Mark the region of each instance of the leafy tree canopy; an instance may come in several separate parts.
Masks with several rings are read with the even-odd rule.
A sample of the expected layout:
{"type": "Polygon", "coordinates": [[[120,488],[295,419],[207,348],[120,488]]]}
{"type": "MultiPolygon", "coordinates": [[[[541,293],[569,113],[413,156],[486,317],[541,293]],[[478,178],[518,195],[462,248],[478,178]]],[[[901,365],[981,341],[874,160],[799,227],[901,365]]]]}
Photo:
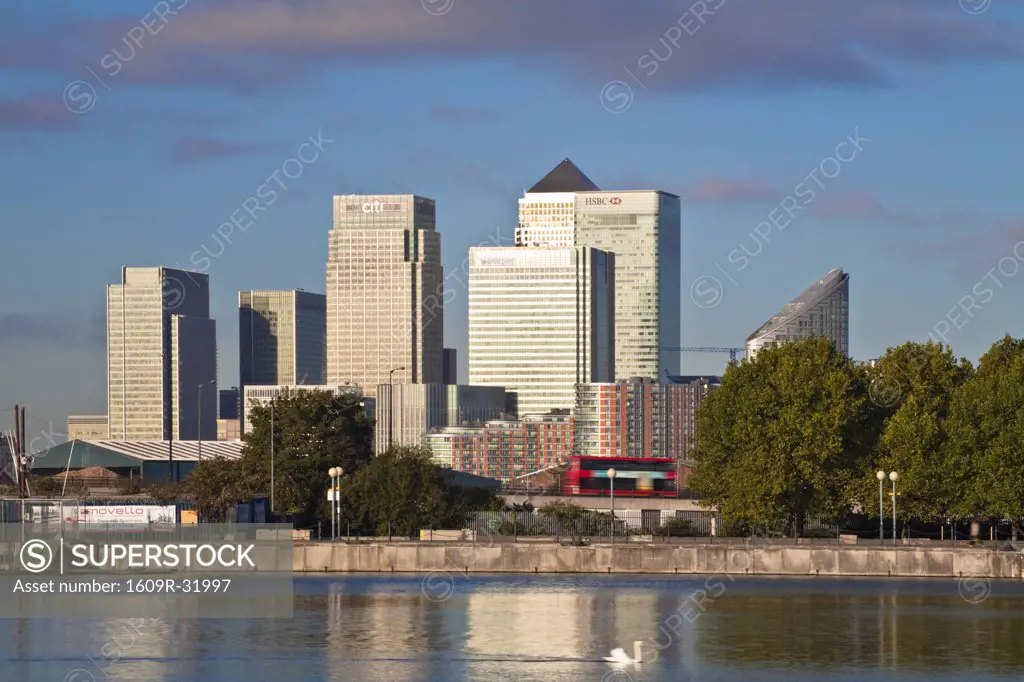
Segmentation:
{"type": "MultiPolygon", "coordinates": [[[[342,466],[347,473],[354,473],[368,464],[371,458],[372,429],[359,399],[352,396],[338,396],[322,391],[298,391],[277,398],[273,410],[274,458],[274,506],[276,512],[295,514],[299,527],[313,527],[320,518],[330,519],[325,509],[330,467],[342,466]]],[[[239,461],[205,460],[180,485],[181,492],[194,498],[203,518],[221,519],[235,503],[261,496],[270,496],[271,480],[271,407],[254,408],[248,417],[253,429],[247,437],[239,461]]]]}
{"type": "Polygon", "coordinates": [[[878,437],[882,414],[868,398],[868,379],[865,372],[837,352],[828,339],[814,338],[759,351],[756,357],[726,369],[720,388],[703,400],[698,412],[696,466],[689,485],[708,503],[718,506],[726,525],[742,523],[765,530],[783,527],[791,534],[799,534],[808,515],[836,515],[849,508],[855,480],[869,469],[872,449],[878,437]]]}
{"type": "Polygon", "coordinates": [[[900,476],[898,504],[905,514],[918,519],[937,519],[949,514],[950,500],[961,497],[966,479],[964,470],[949,462],[944,444],[947,438],[946,423],[954,396],[972,374],[974,368],[965,360],[956,358],[948,347],[930,342],[925,344],[909,343],[889,349],[869,371],[871,399],[885,411],[886,421],[875,453],[874,468],[864,472],[855,490],[866,512],[874,514],[878,503],[878,482],[874,475],[876,470],[897,471],[900,476]]]}
{"type": "Polygon", "coordinates": [[[964,480],[962,497],[956,498],[956,510],[962,515],[981,515],[1012,519],[1019,529],[1024,510],[1024,340],[1005,337],[993,345],[980,360],[977,371],[953,397],[948,424],[948,456],[951,467],[960,471],[964,480]]]}
{"type": "Polygon", "coordinates": [[[411,536],[426,528],[462,528],[470,512],[480,510],[500,510],[504,504],[492,491],[455,486],[450,472],[433,463],[430,453],[425,448],[394,446],[386,452],[377,456],[353,476],[343,478],[341,495],[344,518],[354,523],[356,527],[373,531],[378,535],[411,536]]]}

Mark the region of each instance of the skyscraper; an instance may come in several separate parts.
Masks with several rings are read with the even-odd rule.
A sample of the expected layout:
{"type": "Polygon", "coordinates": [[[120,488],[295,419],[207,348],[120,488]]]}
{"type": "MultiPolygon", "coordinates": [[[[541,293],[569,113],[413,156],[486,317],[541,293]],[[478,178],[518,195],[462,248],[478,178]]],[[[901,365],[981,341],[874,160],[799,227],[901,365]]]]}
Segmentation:
{"type": "Polygon", "coordinates": [[[519,199],[519,220],[515,235],[515,246],[551,246],[564,247],[576,245],[576,194],[601,190],[568,159],[564,159],[551,171],[519,199]]]}
{"type": "Polygon", "coordinates": [[[681,269],[680,204],[678,196],[660,191],[602,191],[566,158],[519,200],[519,223],[516,234],[516,246],[587,246],[615,254],[615,365],[616,381],[638,377],[657,378],[679,372],[679,355],[660,348],[678,346],[681,336],[681,269]]]}
{"type": "Polygon", "coordinates": [[[786,306],[750,336],[746,343],[747,358],[753,358],[760,349],[791,341],[795,341],[816,336],[829,338],[833,341],[839,353],[849,358],[849,275],[839,268],[830,271],[786,306]]]}
{"type": "Polygon", "coordinates": [[[457,349],[451,348],[443,348],[443,383],[447,385],[458,385],[457,356],[457,349]]]}
{"type": "Polygon", "coordinates": [[[443,367],[443,279],[440,240],[435,223],[435,201],[414,195],[365,196],[346,195],[334,197],[334,225],[330,233],[327,272],[327,382],[332,385],[352,382],[362,387],[366,397],[376,397],[377,386],[389,383],[389,377],[401,383],[441,383],[443,367]]]}
{"type": "Polygon", "coordinates": [[[298,290],[288,291],[245,291],[239,293],[240,382],[243,387],[247,385],[279,385],[324,384],[326,371],[326,295],[298,290]]]}
{"type": "Polygon", "coordinates": [[[519,414],[543,414],[555,409],[572,409],[575,401],[575,384],[611,381],[614,374],[614,257],[602,251],[584,247],[554,248],[476,247],[469,251],[469,384],[500,386],[517,393],[519,414]]]}
{"type": "Polygon", "coordinates": [[[242,393],[238,386],[227,389],[219,390],[219,402],[218,419],[240,419],[242,393]]]}
{"type": "Polygon", "coordinates": [[[108,406],[109,438],[113,440],[176,439],[192,440],[199,436],[201,421],[202,439],[216,439],[217,395],[216,387],[217,363],[215,321],[209,318],[209,284],[208,275],[161,267],[124,267],[122,271],[122,282],[107,287],[108,406]]]}

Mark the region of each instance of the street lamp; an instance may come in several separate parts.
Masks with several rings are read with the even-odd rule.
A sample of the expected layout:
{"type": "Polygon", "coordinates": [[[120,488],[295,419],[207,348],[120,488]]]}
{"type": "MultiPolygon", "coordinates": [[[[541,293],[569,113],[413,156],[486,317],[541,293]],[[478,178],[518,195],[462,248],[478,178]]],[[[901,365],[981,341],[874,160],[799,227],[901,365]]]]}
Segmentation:
{"type": "Polygon", "coordinates": [[[331,467],[328,471],[330,482],[330,487],[328,493],[328,499],[330,503],[331,515],[331,537],[333,543],[336,537],[335,520],[335,480],[337,472],[337,468],[331,467]]]}
{"type": "Polygon", "coordinates": [[[270,503],[270,512],[274,513],[275,501],[275,438],[274,419],[275,399],[271,397],[270,404],[270,476],[271,480],[270,503]]]}
{"type": "Polygon", "coordinates": [[[331,503],[331,513],[332,543],[335,539],[340,531],[340,479],[344,472],[343,467],[331,467],[328,472],[331,482],[331,489],[328,496],[331,503]]]}
{"type": "Polygon", "coordinates": [[[899,476],[895,470],[889,473],[889,478],[892,483],[892,497],[893,519],[893,544],[896,545],[897,535],[896,504],[897,504],[896,493],[896,481],[898,480],[899,476]]]}
{"type": "Polygon", "coordinates": [[[209,381],[199,383],[197,387],[198,401],[197,427],[198,445],[198,461],[202,462],[202,395],[203,393],[202,389],[207,385],[214,385],[217,380],[209,380],[209,381]]]}
{"type": "Polygon", "coordinates": [[[393,423],[394,406],[393,399],[393,373],[397,371],[403,371],[407,368],[401,366],[389,370],[389,381],[388,404],[388,448],[390,449],[393,443],[392,431],[393,423]]]}
{"type": "Polygon", "coordinates": [[[612,527],[611,530],[611,543],[614,544],[615,530],[614,494],[614,482],[617,472],[615,468],[609,468],[607,471],[607,475],[610,481],[610,506],[612,527]]]}
{"type": "Polygon", "coordinates": [[[876,472],[876,477],[879,482],[880,519],[880,542],[884,542],[884,482],[886,475],[884,471],[880,470],[876,472]]]}

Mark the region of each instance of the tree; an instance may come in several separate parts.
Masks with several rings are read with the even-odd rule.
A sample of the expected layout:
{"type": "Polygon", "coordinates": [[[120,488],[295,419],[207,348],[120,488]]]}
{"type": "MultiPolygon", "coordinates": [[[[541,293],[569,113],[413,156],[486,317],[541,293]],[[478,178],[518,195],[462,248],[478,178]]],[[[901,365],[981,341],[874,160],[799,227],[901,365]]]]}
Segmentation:
{"type": "MultiPolygon", "coordinates": [[[[312,527],[319,518],[330,518],[325,501],[329,484],[329,468],[341,466],[347,474],[354,474],[372,460],[372,429],[360,400],[352,395],[336,396],[324,391],[296,391],[276,398],[273,413],[274,453],[274,491],[275,511],[295,514],[300,526],[312,527]]],[[[261,406],[252,410],[248,418],[253,427],[246,439],[242,454],[242,467],[247,479],[262,482],[259,488],[269,496],[271,481],[270,453],[271,411],[270,406],[261,406]]]]}
{"type": "Polygon", "coordinates": [[[261,494],[262,484],[242,460],[205,460],[197,465],[182,482],[177,485],[176,494],[190,498],[194,501],[197,513],[204,522],[229,522],[234,520],[231,516],[233,508],[240,502],[248,501],[261,494]]]}
{"type": "Polygon", "coordinates": [[[948,427],[949,438],[948,447],[949,468],[958,470],[962,481],[957,509],[964,516],[992,516],[1009,519],[1014,523],[1014,536],[1022,529],[1021,520],[1024,515],[1024,392],[1024,341],[1007,335],[991,347],[980,360],[977,371],[959,390],[952,401],[948,427]]]}
{"type": "Polygon", "coordinates": [[[872,515],[877,506],[878,489],[875,470],[896,471],[900,474],[899,504],[904,514],[912,518],[931,520],[941,518],[950,512],[950,502],[963,496],[964,471],[947,462],[947,421],[954,396],[972,374],[973,368],[969,362],[955,357],[950,348],[931,342],[926,344],[908,343],[888,350],[869,371],[871,399],[885,412],[885,420],[873,467],[863,473],[854,489],[866,512],[872,515]]]}
{"type": "Polygon", "coordinates": [[[346,476],[342,483],[342,512],[354,520],[359,527],[373,529],[376,534],[410,536],[425,528],[463,527],[468,514],[474,510],[499,509],[504,505],[490,490],[465,488],[455,485],[450,472],[434,464],[428,451],[423,448],[402,446],[394,446],[377,457],[351,477],[346,476]]]}
{"type": "MultiPolygon", "coordinates": [[[[335,396],[325,391],[298,391],[279,397],[275,402],[273,418],[274,448],[274,511],[295,514],[298,527],[314,527],[318,521],[331,518],[325,498],[329,483],[328,469],[340,465],[350,475],[370,462],[372,430],[360,401],[352,396],[335,396]]],[[[249,416],[253,431],[247,436],[240,460],[203,460],[175,490],[193,499],[203,520],[224,520],[235,503],[271,494],[270,458],[271,410],[267,407],[254,407],[249,416]]]]}
{"type": "Polygon", "coordinates": [[[759,529],[781,529],[793,536],[801,535],[805,519],[812,514],[836,516],[850,508],[853,482],[869,468],[870,454],[879,434],[882,413],[869,402],[867,374],[837,352],[830,339],[814,338],[762,350],[753,358],[726,369],[720,388],[708,396],[698,408],[696,466],[689,485],[708,503],[718,507],[726,526],[743,525],[759,529]]]}

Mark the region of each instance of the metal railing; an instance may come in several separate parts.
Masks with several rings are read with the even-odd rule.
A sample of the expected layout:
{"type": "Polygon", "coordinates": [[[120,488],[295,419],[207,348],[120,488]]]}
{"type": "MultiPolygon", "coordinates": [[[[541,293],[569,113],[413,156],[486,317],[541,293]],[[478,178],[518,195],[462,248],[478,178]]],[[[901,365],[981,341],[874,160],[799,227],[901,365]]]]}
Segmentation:
{"type": "MultiPolygon", "coordinates": [[[[708,511],[661,510],[615,510],[613,519],[611,511],[571,510],[567,513],[546,513],[542,508],[528,511],[477,512],[469,516],[467,529],[497,537],[526,538],[574,538],[624,536],[648,536],[652,538],[710,538],[714,535],[721,535],[723,530],[718,524],[716,513],[708,511]]],[[[806,534],[822,536],[824,540],[838,541],[838,527],[829,519],[812,519],[805,526],[806,534]]]]}
{"type": "Polygon", "coordinates": [[[500,536],[559,537],[610,536],[613,532],[617,535],[644,535],[711,536],[713,513],[688,511],[662,511],[622,510],[614,513],[599,511],[577,511],[566,515],[547,514],[539,510],[528,511],[477,512],[471,515],[468,526],[472,530],[500,536]]]}

